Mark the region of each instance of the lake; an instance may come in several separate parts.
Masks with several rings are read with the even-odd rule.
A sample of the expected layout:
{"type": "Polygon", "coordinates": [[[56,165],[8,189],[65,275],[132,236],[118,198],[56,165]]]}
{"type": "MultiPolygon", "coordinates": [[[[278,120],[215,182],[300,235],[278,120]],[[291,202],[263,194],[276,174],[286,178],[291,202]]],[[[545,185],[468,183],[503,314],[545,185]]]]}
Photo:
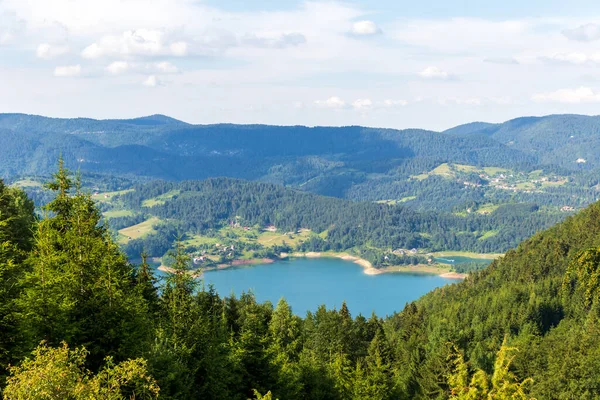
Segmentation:
{"type": "Polygon", "coordinates": [[[281,261],[271,264],[230,268],[205,272],[204,277],[205,284],[212,284],[222,297],[233,293],[238,296],[244,291],[252,291],[259,302],[270,301],[275,305],[281,297],[285,297],[296,315],[304,316],[308,310],[315,311],[319,305],[324,304],[329,308],[339,309],[344,299],[354,317],[360,313],[368,318],[374,310],[378,316],[384,316],[403,309],[406,303],[417,299],[428,292],[438,287],[458,281],[433,275],[415,275],[399,273],[389,273],[377,275],[365,275],[362,267],[351,262],[333,258],[301,259],[281,261]]]}

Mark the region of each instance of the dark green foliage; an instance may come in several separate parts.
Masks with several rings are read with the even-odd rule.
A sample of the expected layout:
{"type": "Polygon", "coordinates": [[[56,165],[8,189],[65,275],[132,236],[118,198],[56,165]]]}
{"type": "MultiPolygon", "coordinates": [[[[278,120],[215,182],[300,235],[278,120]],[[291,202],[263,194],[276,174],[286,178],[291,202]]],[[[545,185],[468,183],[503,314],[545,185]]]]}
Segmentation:
{"type": "MultiPolygon", "coordinates": [[[[462,216],[441,212],[418,212],[402,205],[393,206],[366,202],[358,203],[340,199],[325,197],[266,183],[250,182],[224,178],[215,178],[204,181],[185,181],[180,183],[157,181],[135,186],[133,191],[119,197],[129,208],[156,216],[172,223],[160,226],[157,234],[129,243],[126,250],[129,255],[137,256],[144,248],[154,256],[163,255],[171,245],[178,231],[204,234],[227,225],[238,216],[243,225],[264,227],[273,223],[281,232],[294,232],[301,228],[308,228],[317,233],[328,231],[325,239],[315,236],[306,241],[298,248],[302,251],[340,251],[357,247],[361,254],[375,265],[385,265],[385,254],[368,248],[373,247],[386,250],[421,248],[436,250],[460,250],[480,252],[502,252],[514,246],[537,231],[553,224],[565,217],[565,213],[541,213],[535,204],[511,204],[500,207],[490,215],[472,214],[462,216]],[[142,207],[143,201],[170,192],[178,191],[179,195],[151,208],[142,207]],[[481,239],[481,233],[497,229],[496,235],[481,239]]],[[[416,260],[404,258],[397,263],[423,262],[423,258],[416,260]]]]}
{"type": "MultiPolygon", "coordinates": [[[[487,398],[592,399],[600,397],[600,305],[598,301],[598,248],[600,244],[600,202],[546,231],[537,234],[482,271],[476,272],[462,283],[440,287],[387,319],[354,317],[344,303],[338,311],[321,307],[300,319],[283,299],[274,309],[271,303],[259,304],[252,294],[223,298],[190,273],[190,261],[179,240],[173,252],[172,272],[155,291],[153,277],[143,256],[141,265],[133,269],[112,241],[93,202],[72,183],[63,167],[49,186],[56,194],[32,239],[29,228],[34,222],[31,203],[19,192],[0,185],[0,224],[2,247],[0,266],[3,301],[20,306],[16,315],[2,304],[1,312],[10,317],[0,322],[26,340],[17,347],[2,330],[3,362],[21,359],[45,337],[52,348],[67,340],[74,346],[85,346],[91,352],[85,363],[103,377],[102,360],[113,355],[116,362],[142,357],[147,359],[148,372],[156,379],[163,399],[249,399],[267,392],[266,397],[284,399],[376,399],[487,398]],[[15,275],[22,285],[12,290],[15,275]]],[[[259,191],[234,181],[214,180],[201,183],[212,187],[217,202],[205,193],[195,198],[197,209],[179,201],[189,196],[184,194],[156,209],[165,212],[178,203],[191,223],[215,225],[214,215],[227,219],[234,212],[245,212],[244,217],[268,223],[287,211],[278,198],[298,199],[266,184],[259,191]],[[264,214],[247,200],[236,205],[236,190],[267,209],[264,214]],[[190,215],[207,217],[193,220],[190,215]]],[[[372,234],[378,213],[421,229],[410,210],[379,205],[344,206],[364,226],[360,234],[372,234]]],[[[530,204],[498,210],[498,217],[516,223],[523,214],[536,212],[530,204]]],[[[22,364],[28,384],[11,387],[12,393],[28,392],[31,386],[48,384],[35,373],[29,374],[31,362],[22,364]]],[[[146,380],[146,363],[140,360],[131,369],[146,380]]],[[[294,206],[308,211],[310,202],[297,201],[294,206]]],[[[328,210],[330,200],[312,199],[328,210]]],[[[61,354],[47,347],[46,354],[61,354]]],[[[65,380],[60,373],[52,377],[65,380]]]]}
{"type": "Polygon", "coordinates": [[[48,188],[56,193],[56,197],[45,209],[46,217],[39,223],[35,238],[35,246],[26,263],[28,269],[23,280],[24,289],[18,301],[23,331],[28,337],[31,349],[43,339],[51,345],[57,345],[64,340],[75,346],[85,346],[90,352],[89,363],[96,367],[108,354],[120,360],[132,356],[147,339],[147,306],[140,292],[135,289],[133,269],[103,226],[99,225],[101,217],[89,195],[80,192],[78,186],[74,186],[61,161],[60,168],[53,181],[48,184],[48,188]]]}

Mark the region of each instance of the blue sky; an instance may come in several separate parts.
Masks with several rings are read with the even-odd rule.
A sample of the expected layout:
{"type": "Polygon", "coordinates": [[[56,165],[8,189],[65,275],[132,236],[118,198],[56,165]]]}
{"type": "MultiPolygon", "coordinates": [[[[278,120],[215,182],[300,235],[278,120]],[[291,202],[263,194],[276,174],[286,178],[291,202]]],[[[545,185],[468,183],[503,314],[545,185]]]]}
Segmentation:
{"type": "Polygon", "coordinates": [[[0,93],[0,112],[25,112],[60,117],[124,118],[159,113],[196,123],[216,122],[321,125],[362,125],[397,128],[417,127],[439,130],[474,120],[497,122],[524,115],[560,113],[596,114],[600,100],[600,5],[592,1],[521,0],[491,1],[349,1],[127,0],[0,0],[0,93]]]}

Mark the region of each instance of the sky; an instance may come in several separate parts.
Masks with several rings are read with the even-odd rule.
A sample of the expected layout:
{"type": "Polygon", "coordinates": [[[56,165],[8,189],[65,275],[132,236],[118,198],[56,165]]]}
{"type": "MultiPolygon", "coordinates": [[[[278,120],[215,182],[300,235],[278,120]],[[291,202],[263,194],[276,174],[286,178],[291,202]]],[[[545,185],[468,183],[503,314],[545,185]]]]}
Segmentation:
{"type": "Polygon", "coordinates": [[[461,0],[300,1],[283,0],[0,0],[0,112],[18,112],[58,117],[128,118],[162,113],[191,123],[257,123],[283,125],[357,125],[394,128],[420,128],[441,130],[472,121],[500,122],[521,116],[563,113],[600,114],[600,3],[596,1],[534,0],[475,1],[461,0]]]}

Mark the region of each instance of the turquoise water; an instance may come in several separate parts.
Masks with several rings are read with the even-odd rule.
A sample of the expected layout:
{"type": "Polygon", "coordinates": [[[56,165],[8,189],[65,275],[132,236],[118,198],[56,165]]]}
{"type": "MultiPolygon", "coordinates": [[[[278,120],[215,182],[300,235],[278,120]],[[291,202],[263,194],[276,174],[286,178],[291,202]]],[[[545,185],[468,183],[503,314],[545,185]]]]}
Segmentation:
{"type": "Polygon", "coordinates": [[[238,267],[215,271],[208,271],[203,275],[206,286],[212,283],[221,296],[227,296],[233,293],[238,296],[243,292],[252,291],[260,302],[269,300],[275,305],[281,297],[285,297],[296,315],[304,316],[307,311],[315,311],[319,305],[324,304],[329,308],[339,308],[345,299],[352,315],[362,314],[367,317],[374,311],[381,317],[403,309],[406,303],[417,299],[433,289],[456,281],[433,275],[390,274],[366,275],[360,266],[351,262],[337,259],[319,258],[321,259],[299,259],[264,265],[238,267]]]}
{"type": "Polygon", "coordinates": [[[438,257],[434,258],[434,260],[441,263],[453,265],[457,264],[468,263],[485,263],[490,264],[494,259],[484,259],[472,258],[460,256],[447,256],[445,257],[438,257]]]}

